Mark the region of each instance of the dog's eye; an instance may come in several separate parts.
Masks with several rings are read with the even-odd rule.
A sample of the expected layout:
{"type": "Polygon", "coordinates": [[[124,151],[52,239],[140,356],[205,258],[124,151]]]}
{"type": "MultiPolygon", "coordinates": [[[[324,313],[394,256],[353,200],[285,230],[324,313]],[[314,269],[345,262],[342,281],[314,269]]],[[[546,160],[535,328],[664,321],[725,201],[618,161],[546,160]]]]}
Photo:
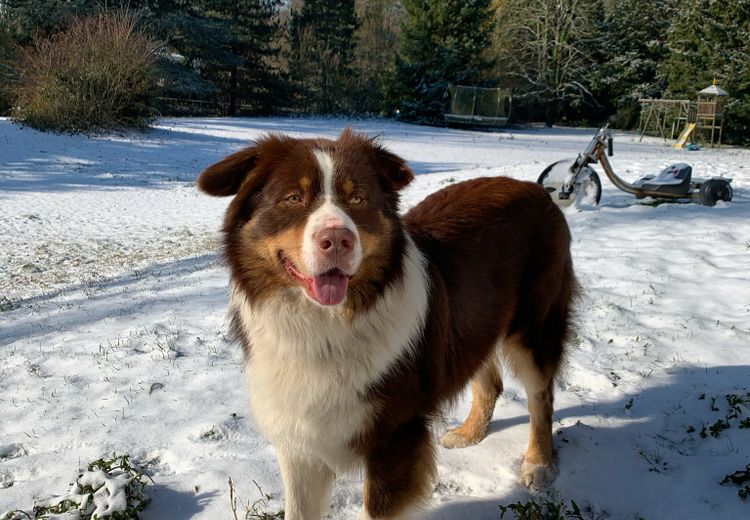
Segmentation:
{"type": "Polygon", "coordinates": [[[303,202],[303,199],[301,195],[296,193],[294,194],[289,195],[283,200],[286,202],[292,204],[299,204],[303,202]]]}
{"type": "Polygon", "coordinates": [[[351,205],[358,205],[363,203],[364,201],[363,197],[355,195],[351,197],[349,201],[351,205]]]}

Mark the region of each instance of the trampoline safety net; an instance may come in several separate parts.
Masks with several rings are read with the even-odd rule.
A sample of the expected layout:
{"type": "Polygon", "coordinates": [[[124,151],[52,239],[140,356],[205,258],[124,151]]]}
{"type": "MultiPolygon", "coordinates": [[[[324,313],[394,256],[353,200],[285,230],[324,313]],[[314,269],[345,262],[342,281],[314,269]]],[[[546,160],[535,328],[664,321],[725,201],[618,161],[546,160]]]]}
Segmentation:
{"type": "Polygon", "coordinates": [[[448,92],[451,98],[450,112],[443,115],[448,122],[469,124],[506,125],[510,109],[510,93],[508,89],[492,88],[484,88],[455,85],[449,85],[448,92]]]}

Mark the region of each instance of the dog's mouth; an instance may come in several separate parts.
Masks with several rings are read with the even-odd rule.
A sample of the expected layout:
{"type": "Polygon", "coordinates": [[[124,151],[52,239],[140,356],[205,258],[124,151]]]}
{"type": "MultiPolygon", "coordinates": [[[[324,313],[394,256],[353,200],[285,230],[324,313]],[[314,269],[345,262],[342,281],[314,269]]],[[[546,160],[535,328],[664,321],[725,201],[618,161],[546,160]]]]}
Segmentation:
{"type": "Polygon", "coordinates": [[[339,269],[335,268],[311,277],[306,276],[299,271],[291,259],[280,250],[279,257],[287,272],[299,285],[305,289],[309,297],[321,305],[337,305],[342,303],[345,299],[348,287],[348,283],[351,277],[339,269]]]}

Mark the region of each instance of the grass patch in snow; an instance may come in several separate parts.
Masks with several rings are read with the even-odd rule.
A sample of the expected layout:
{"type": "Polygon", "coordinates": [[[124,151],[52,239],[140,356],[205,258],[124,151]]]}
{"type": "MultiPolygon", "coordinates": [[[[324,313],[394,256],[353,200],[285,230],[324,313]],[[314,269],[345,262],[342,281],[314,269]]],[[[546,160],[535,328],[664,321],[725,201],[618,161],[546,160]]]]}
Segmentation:
{"type": "MultiPolygon", "coordinates": [[[[720,406],[721,401],[714,397],[710,396],[710,410],[714,413],[724,413],[724,418],[720,417],[710,424],[704,423],[698,433],[700,438],[705,439],[709,437],[718,438],[726,431],[735,426],[739,429],[750,429],[750,416],[745,416],[750,409],[750,392],[745,388],[742,392],[727,394],[723,397],[727,406],[720,406]]],[[[743,501],[750,497],[750,463],[745,468],[726,475],[720,483],[721,485],[734,484],[739,486],[737,494],[743,501]]],[[[690,434],[697,432],[695,427],[689,426],[686,432],[690,434]]],[[[702,393],[697,399],[706,401],[706,395],[702,393]]]]}
{"type": "Polygon", "coordinates": [[[253,483],[256,487],[261,497],[252,502],[244,503],[237,497],[233,481],[230,477],[228,481],[230,500],[230,504],[232,512],[232,520],[284,520],[284,510],[279,510],[275,512],[269,511],[270,507],[270,502],[275,499],[273,496],[264,492],[259,484],[253,479],[253,483]],[[241,507],[244,511],[237,511],[241,507]]]}
{"type": "Polygon", "coordinates": [[[4,520],[13,520],[25,518],[44,519],[95,520],[108,517],[114,520],[138,520],[138,514],[148,505],[150,498],[143,492],[150,478],[138,467],[130,463],[128,455],[119,455],[113,454],[112,458],[95,460],[88,465],[87,470],[80,474],[66,495],[50,497],[34,505],[32,516],[22,511],[16,511],[5,514],[4,520]]]}
{"type": "Polygon", "coordinates": [[[570,506],[566,505],[565,501],[556,498],[551,495],[544,497],[533,497],[526,502],[519,501],[506,505],[500,505],[500,519],[505,518],[506,513],[512,514],[512,517],[507,517],[517,520],[597,520],[603,517],[589,508],[581,509],[574,500],[570,500],[570,506]]]}
{"type": "MultiPolygon", "coordinates": [[[[739,429],[746,429],[750,428],[750,417],[743,417],[746,411],[750,409],[750,391],[745,391],[745,394],[726,394],[725,399],[727,406],[724,418],[719,418],[709,424],[703,424],[698,434],[702,438],[706,438],[709,436],[716,438],[720,437],[723,432],[730,429],[735,421],[739,429]]],[[[717,397],[711,397],[711,401],[710,408],[712,412],[720,412],[721,410],[717,403],[717,397]]],[[[697,429],[691,425],[687,429],[687,433],[694,433],[697,429]]],[[[701,394],[698,399],[705,400],[705,394],[701,394]]]]}
{"type": "Polygon", "coordinates": [[[0,296],[0,312],[4,312],[12,310],[15,307],[12,301],[8,298],[4,296],[0,296]]]}
{"type": "Polygon", "coordinates": [[[643,448],[640,448],[636,451],[641,458],[648,466],[650,472],[660,473],[669,469],[668,463],[657,448],[653,453],[643,448]]]}
{"type": "Polygon", "coordinates": [[[744,470],[738,470],[731,474],[726,475],[720,484],[724,485],[730,483],[740,486],[738,491],[738,495],[743,501],[750,497],[750,464],[748,464],[744,470]]]}

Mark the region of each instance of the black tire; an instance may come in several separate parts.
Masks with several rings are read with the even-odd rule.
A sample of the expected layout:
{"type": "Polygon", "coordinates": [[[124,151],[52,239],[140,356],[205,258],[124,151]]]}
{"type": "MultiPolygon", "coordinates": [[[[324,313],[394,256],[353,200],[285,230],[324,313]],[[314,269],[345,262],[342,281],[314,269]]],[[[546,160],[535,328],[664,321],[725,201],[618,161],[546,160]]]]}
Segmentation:
{"type": "Polygon", "coordinates": [[[701,184],[700,189],[700,204],[707,206],[714,206],[718,200],[727,201],[731,201],[733,191],[729,182],[721,179],[710,179],[701,184]]]}
{"type": "Polygon", "coordinates": [[[582,167],[582,171],[580,172],[572,194],[569,199],[559,199],[557,193],[562,186],[563,182],[561,179],[550,179],[550,173],[559,166],[564,163],[572,164],[572,160],[562,160],[551,164],[545,168],[538,178],[537,183],[543,186],[550,195],[557,205],[568,206],[577,201],[577,204],[598,205],[600,201],[602,189],[600,179],[597,173],[588,165],[582,167]]]}
{"type": "Polygon", "coordinates": [[[544,182],[548,176],[551,170],[556,166],[564,162],[566,162],[569,160],[561,160],[553,163],[549,165],[545,168],[537,179],[537,183],[544,186],[544,182]]]}

